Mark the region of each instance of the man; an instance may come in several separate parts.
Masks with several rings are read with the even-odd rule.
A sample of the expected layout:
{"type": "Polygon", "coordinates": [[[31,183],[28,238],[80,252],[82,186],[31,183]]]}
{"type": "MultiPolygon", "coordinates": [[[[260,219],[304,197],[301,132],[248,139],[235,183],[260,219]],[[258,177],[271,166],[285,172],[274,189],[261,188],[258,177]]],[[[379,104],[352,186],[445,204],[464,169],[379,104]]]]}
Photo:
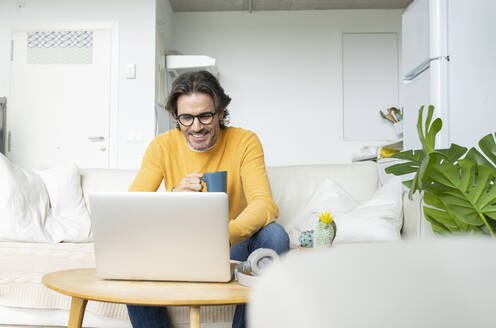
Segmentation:
{"type": "MultiPolygon", "coordinates": [[[[232,260],[245,261],[254,250],[260,248],[271,248],[280,254],[289,250],[289,238],[283,227],[273,221],[280,215],[277,206],[273,200],[265,166],[262,146],[255,133],[239,128],[225,127],[229,114],[227,107],[231,100],[213,75],[205,71],[183,73],[174,82],[168,98],[167,109],[177,122],[177,129],[169,131],[158,136],[151,142],[144,156],[140,170],[131,186],[129,191],[156,191],[163,180],[167,191],[176,192],[200,192],[203,188],[200,179],[205,172],[228,171],[227,188],[229,203],[229,230],[231,250],[230,255],[232,260]]],[[[132,306],[128,305],[128,311],[133,327],[169,327],[166,310],[162,307],[132,306]]],[[[245,305],[238,305],[236,309],[232,327],[245,327],[245,305]]]]}

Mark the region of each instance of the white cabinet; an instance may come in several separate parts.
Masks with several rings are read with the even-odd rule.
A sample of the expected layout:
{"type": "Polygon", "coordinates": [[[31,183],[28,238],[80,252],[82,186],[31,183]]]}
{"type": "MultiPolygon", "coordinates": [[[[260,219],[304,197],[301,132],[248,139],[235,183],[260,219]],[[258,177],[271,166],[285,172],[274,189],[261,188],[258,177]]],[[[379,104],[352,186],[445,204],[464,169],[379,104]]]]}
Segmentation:
{"type": "Polygon", "coordinates": [[[429,23],[429,0],[417,0],[412,3],[405,12],[402,17],[402,44],[403,62],[402,68],[403,75],[411,71],[422,62],[430,57],[429,40],[430,40],[429,23]]]}

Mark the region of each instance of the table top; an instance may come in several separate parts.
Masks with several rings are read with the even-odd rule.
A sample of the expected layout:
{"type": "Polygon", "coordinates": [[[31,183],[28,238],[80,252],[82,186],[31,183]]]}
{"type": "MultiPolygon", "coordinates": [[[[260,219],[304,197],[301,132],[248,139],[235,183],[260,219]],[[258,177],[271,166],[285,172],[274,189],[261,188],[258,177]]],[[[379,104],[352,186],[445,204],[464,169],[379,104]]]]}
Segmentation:
{"type": "Polygon", "coordinates": [[[113,280],[105,280],[97,277],[95,268],[78,269],[59,271],[44,275],[42,279],[43,284],[47,287],[67,295],[90,300],[118,303],[148,305],[197,305],[220,304],[239,304],[248,302],[249,288],[242,286],[236,281],[224,283],[194,282],[135,281],[113,280]]]}

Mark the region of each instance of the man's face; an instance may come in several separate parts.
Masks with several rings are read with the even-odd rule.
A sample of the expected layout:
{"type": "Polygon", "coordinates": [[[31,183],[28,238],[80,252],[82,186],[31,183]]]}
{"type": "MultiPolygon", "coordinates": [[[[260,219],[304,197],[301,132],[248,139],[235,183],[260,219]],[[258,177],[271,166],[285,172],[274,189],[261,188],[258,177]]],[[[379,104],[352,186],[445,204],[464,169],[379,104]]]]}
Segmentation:
{"type": "MultiPolygon", "coordinates": [[[[185,126],[180,123],[179,126],[182,133],[190,147],[198,151],[205,151],[213,147],[217,142],[220,132],[220,121],[223,117],[223,111],[219,114],[214,116],[212,122],[208,124],[202,124],[197,116],[194,120],[191,126],[185,126]]],[[[207,113],[215,113],[215,107],[212,99],[208,94],[200,93],[194,93],[190,94],[184,94],[178,97],[177,104],[177,112],[178,116],[183,114],[196,115],[207,113]]]]}

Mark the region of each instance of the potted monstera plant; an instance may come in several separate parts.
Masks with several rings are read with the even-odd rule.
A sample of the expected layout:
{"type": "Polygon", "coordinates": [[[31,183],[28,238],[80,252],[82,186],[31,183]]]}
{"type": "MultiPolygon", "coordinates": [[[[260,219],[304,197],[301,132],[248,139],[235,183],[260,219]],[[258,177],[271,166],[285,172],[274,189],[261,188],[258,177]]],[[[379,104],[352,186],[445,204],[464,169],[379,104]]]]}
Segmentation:
{"type": "Polygon", "coordinates": [[[442,122],[439,117],[432,121],[434,106],[429,106],[424,125],[423,118],[424,105],[419,110],[417,126],[422,149],[418,150],[407,150],[391,156],[405,161],[389,167],[385,171],[398,176],[415,172],[414,178],[403,183],[410,188],[409,195],[411,200],[413,194],[418,191],[423,193],[423,208],[425,218],[431,223],[433,231],[437,234],[457,233],[488,234],[495,239],[496,223],[496,133],[486,135],[478,143],[480,151],[473,147],[469,150],[465,147],[453,144],[447,149],[435,149],[435,139],[442,127],[442,122]]]}

